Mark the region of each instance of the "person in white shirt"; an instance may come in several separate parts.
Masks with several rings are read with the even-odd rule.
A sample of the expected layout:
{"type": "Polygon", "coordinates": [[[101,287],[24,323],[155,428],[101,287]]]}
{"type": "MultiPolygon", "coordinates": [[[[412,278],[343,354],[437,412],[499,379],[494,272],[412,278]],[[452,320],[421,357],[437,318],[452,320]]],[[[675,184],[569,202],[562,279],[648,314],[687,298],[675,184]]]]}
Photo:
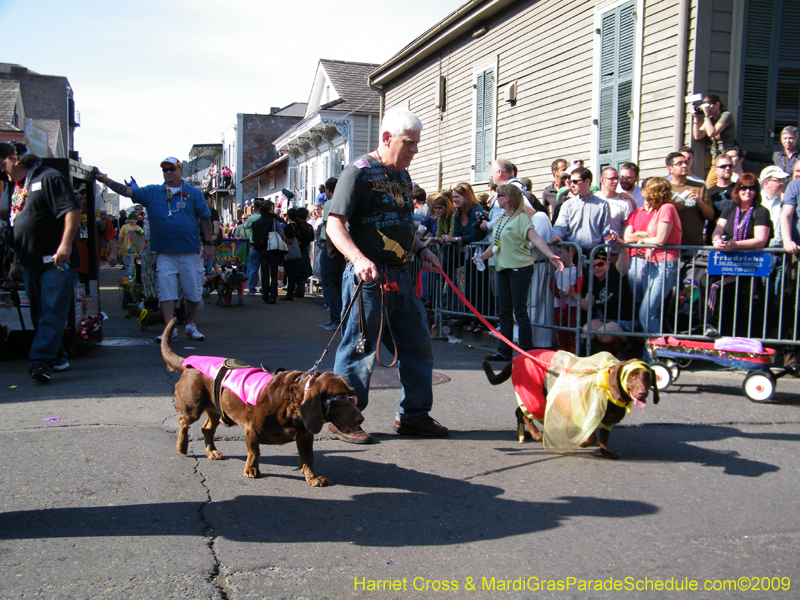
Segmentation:
{"type": "Polygon", "coordinates": [[[636,209],[635,203],[632,197],[626,193],[621,194],[617,192],[617,188],[619,180],[619,175],[616,169],[612,167],[606,167],[601,173],[600,184],[601,182],[601,190],[595,195],[607,201],[609,208],[610,227],[621,239],[624,231],[625,222],[630,213],[636,209]]]}
{"type": "Polygon", "coordinates": [[[638,185],[639,177],[639,168],[637,164],[630,162],[623,164],[619,170],[619,183],[617,191],[626,193],[632,197],[635,203],[637,209],[644,205],[644,198],[642,194],[642,187],[638,185]]]}

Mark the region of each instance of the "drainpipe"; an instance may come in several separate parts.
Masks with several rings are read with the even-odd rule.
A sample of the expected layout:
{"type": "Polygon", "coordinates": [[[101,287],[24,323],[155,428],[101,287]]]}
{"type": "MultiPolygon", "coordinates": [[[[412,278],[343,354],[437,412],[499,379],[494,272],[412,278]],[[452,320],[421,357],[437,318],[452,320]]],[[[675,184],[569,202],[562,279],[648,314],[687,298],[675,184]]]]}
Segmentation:
{"type": "Polygon", "coordinates": [[[676,44],[676,58],[677,70],[676,77],[675,110],[673,130],[673,145],[674,151],[684,145],[684,140],[686,113],[686,106],[684,99],[686,92],[686,85],[688,26],[690,14],[690,0],[680,0],[678,18],[678,34],[676,44]]]}

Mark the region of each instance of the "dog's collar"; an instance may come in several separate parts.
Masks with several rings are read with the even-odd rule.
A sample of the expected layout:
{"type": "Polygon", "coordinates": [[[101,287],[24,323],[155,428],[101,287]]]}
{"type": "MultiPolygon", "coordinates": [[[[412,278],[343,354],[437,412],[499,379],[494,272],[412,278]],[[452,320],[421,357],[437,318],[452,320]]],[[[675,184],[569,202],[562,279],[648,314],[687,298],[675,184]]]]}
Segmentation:
{"type": "MultiPolygon", "coordinates": [[[[609,380],[612,367],[613,365],[602,369],[598,372],[596,380],[596,385],[604,391],[608,401],[622,408],[626,409],[628,415],[631,411],[631,403],[614,398],[613,394],[611,393],[609,380]]],[[[626,378],[625,373],[627,366],[623,368],[623,376],[620,377],[621,383],[624,392],[630,397],[624,386],[624,382],[626,378]]]]}
{"type": "Polygon", "coordinates": [[[148,313],[148,309],[142,309],[140,314],[138,318],[137,319],[137,323],[140,324],[144,321],[148,313]]]}

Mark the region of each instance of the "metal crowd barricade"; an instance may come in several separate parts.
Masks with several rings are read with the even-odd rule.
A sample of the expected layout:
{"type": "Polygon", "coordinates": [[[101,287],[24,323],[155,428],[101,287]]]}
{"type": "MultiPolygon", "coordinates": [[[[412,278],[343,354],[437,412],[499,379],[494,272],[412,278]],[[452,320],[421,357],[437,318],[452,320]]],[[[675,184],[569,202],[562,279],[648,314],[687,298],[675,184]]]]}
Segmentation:
{"type": "MultiPolygon", "coordinates": [[[[674,286],[662,269],[658,282],[664,291],[657,306],[641,308],[648,295],[646,281],[639,291],[632,285],[632,293],[636,328],[632,331],[614,332],[615,338],[652,338],[669,335],[679,339],[706,341],[721,336],[744,337],[759,341],[769,346],[798,346],[798,303],[800,299],[796,269],[797,262],[781,248],[768,248],[738,251],[739,255],[746,257],[747,253],[770,255],[768,276],[736,275],[713,275],[708,273],[709,258],[727,256],[711,247],[687,246],[661,246],[614,244],[595,247],[590,254],[593,263],[595,254],[603,247],[608,251],[633,249],[660,252],[680,250],[674,286]],[[655,316],[660,324],[656,331],[645,331],[643,322],[655,316]]],[[[592,328],[592,319],[586,333],[587,353],[591,353],[592,336],[605,334],[608,324],[616,320],[608,318],[609,306],[605,305],[603,314],[594,316],[600,325],[592,328]]],[[[625,277],[620,278],[620,287],[631,280],[627,275],[633,266],[629,265],[625,277]]],[[[608,290],[621,299],[623,290],[608,290]]],[[[589,280],[588,293],[593,294],[593,281],[589,280]]]]}
{"type": "MultiPolygon", "coordinates": [[[[602,249],[613,254],[608,267],[613,268],[614,257],[621,251],[654,251],[679,250],[677,277],[673,286],[663,271],[659,274],[661,287],[665,289],[658,303],[650,308],[641,306],[647,295],[647,287],[642,280],[647,262],[645,256],[630,258],[624,276],[619,278],[618,289],[607,289],[612,302],[605,302],[602,314],[594,314],[592,305],[583,310],[580,302],[570,298],[560,287],[565,278],[556,277],[552,265],[547,264],[547,276],[538,281],[535,276],[531,287],[548,286],[553,300],[552,310],[538,312],[539,319],[532,319],[532,326],[553,330],[554,346],[581,354],[591,354],[598,342],[591,337],[599,335],[620,338],[627,343],[668,335],[681,339],[706,341],[720,335],[754,338],[769,346],[797,346],[800,326],[800,280],[797,260],[779,247],[740,252],[766,253],[772,256],[769,275],[754,277],[742,275],[708,275],[708,261],[715,251],[713,247],[632,245],[619,243],[596,246],[586,257],[578,246],[569,242],[550,245],[558,254],[563,246],[572,248],[577,276],[576,289],[580,297],[595,295],[592,266],[597,252],[602,249]],[[619,314],[619,304],[626,297],[633,303],[632,309],[623,307],[632,322],[621,331],[609,331],[619,319],[610,318],[619,314]],[[658,329],[646,332],[640,320],[647,320],[657,316],[658,329]],[[622,285],[630,285],[631,294],[623,293],[622,285]]],[[[494,269],[487,264],[484,272],[478,271],[471,259],[476,250],[483,251],[487,244],[480,243],[463,246],[430,244],[429,248],[437,254],[444,271],[485,318],[494,323],[498,322],[498,309],[494,293],[494,269]]],[[[438,274],[424,273],[427,278],[427,299],[434,314],[434,325],[441,335],[446,320],[473,318],[472,314],[438,274]]],[[[415,277],[420,263],[414,261],[411,271],[415,277]]]]}

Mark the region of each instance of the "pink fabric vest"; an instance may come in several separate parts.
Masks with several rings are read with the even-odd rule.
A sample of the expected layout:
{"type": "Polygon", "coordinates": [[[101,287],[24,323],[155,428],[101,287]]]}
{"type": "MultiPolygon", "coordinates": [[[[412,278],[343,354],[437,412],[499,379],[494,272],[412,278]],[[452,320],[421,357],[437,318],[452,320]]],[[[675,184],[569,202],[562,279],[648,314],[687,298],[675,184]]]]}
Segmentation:
{"type": "MultiPolygon", "coordinates": [[[[229,371],[223,378],[222,387],[231,391],[246,404],[256,405],[261,392],[268,384],[273,376],[259,368],[237,368],[229,371]]],[[[189,356],[183,361],[183,366],[197,369],[213,381],[225,358],[205,356],[189,356]]]]}

